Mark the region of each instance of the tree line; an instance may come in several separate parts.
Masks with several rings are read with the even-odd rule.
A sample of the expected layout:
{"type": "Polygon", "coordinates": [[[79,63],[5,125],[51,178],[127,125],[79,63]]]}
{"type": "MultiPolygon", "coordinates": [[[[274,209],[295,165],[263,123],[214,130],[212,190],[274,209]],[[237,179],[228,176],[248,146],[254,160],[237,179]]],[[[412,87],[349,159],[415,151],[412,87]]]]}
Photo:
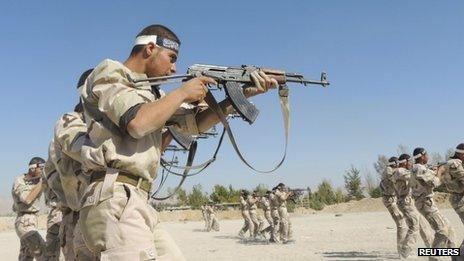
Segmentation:
{"type": "MultiPolygon", "coordinates": [[[[373,163],[373,167],[377,175],[373,175],[370,170],[364,170],[363,176],[361,170],[353,165],[345,171],[343,177],[345,186],[336,188],[326,179],[319,183],[314,191],[308,188],[307,193],[298,201],[288,201],[287,205],[289,211],[293,211],[294,207],[304,207],[316,210],[321,210],[326,206],[354,200],[359,200],[366,197],[377,198],[382,196],[379,186],[381,176],[387,166],[388,161],[388,157],[384,155],[379,155],[377,161],[373,163]]],[[[172,205],[179,206],[189,206],[195,209],[208,202],[212,202],[216,204],[229,203],[238,203],[241,189],[235,189],[232,185],[226,186],[217,184],[213,188],[211,193],[209,194],[204,191],[200,183],[194,186],[190,192],[180,188],[176,194],[176,202],[172,205]]],[[[436,164],[449,159],[454,150],[450,149],[443,155],[436,153],[430,153],[430,164],[436,164]]],[[[265,184],[260,184],[252,190],[257,190],[260,195],[264,195],[269,188],[265,184]]],[[[408,148],[403,145],[399,145],[397,150],[398,154],[408,153],[408,148]]],[[[438,192],[444,188],[437,188],[438,192]]]]}

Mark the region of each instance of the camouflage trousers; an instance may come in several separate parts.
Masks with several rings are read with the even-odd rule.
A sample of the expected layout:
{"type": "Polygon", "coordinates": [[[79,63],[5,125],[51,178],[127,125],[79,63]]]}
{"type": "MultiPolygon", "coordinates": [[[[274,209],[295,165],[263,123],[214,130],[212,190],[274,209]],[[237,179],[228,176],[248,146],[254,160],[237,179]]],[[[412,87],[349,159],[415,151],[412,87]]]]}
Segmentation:
{"type": "Polygon", "coordinates": [[[397,249],[398,253],[400,253],[402,248],[402,243],[404,240],[406,236],[406,234],[408,230],[408,226],[404,217],[403,214],[399,208],[397,204],[396,196],[383,196],[383,203],[387,209],[394,221],[396,225],[397,237],[397,249]]]}
{"type": "Polygon", "coordinates": [[[269,233],[270,235],[270,240],[271,242],[275,242],[276,240],[276,232],[274,231],[275,229],[275,223],[273,217],[272,219],[271,211],[269,210],[265,210],[264,212],[264,216],[269,225],[263,231],[263,233],[269,233]]]}
{"type": "Polygon", "coordinates": [[[431,247],[433,240],[433,233],[430,227],[424,217],[419,213],[414,205],[414,200],[409,196],[405,197],[405,198],[398,201],[398,207],[402,212],[406,220],[408,226],[408,230],[404,239],[401,245],[402,245],[400,253],[400,256],[404,258],[408,257],[416,246],[418,233],[419,232],[424,242],[427,247],[431,247]]]}
{"type": "Polygon", "coordinates": [[[280,242],[280,217],[279,212],[277,208],[272,208],[271,211],[271,216],[274,222],[273,236],[272,236],[276,242],[280,242]]]}
{"type": "Polygon", "coordinates": [[[260,224],[258,217],[257,210],[255,209],[250,209],[249,212],[251,222],[253,225],[253,229],[250,229],[252,237],[256,237],[260,232],[259,230],[260,224]]]}
{"type": "Polygon", "coordinates": [[[45,248],[45,242],[42,237],[37,231],[38,227],[38,217],[36,213],[18,213],[15,222],[15,230],[17,234],[20,239],[20,246],[19,261],[27,261],[35,259],[38,260],[45,260],[44,256],[45,248]]]}
{"type": "Polygon", "coordinates": [[[239,232],[239,236],[243,237],[248,230],[250,232],[250,236],[253,236],[254,226],[253,222],[251,221],[250,214],[248,210],[242,210],[242,212],[241,213],[244,220],[244,224],[239,232]]]}
{"type": "Polygon", "coordinates": [[[47,217],[47,226],[46,241],[45,254],[46,260],[52,261],[56,261],[60,260],[61,251],[60,246],[60,239],[59,235],[60,225],[62,221],[62,212],[60,208],[56,206],[51,206],[49,213],[47,217]]]}
{"type": "Polygon", "coordinates": [[[203,218],[205,222],[205,227],[206,231],[208,229],[209,221],[207,213],[203,210],[202,212],[203,218]]]}
{"type": "Polygon", "coordinates": [[[217,231],[219,231],[219,224],[218,219],[217,219],[215,214],[210,214],[208,218],[208,223],[207,230],[208,232],[212,230],[217,231]]]}
{"type": "Polygon", "coordinates": [[[454,232],[450,224],[449,220],[440,213],[432,197],[424,197],[415,199],[415,203],[416,207],[420,213],[424,216],[430,225],[433,230],[435,231],[434,240],[432,244],[432,248],[451,248],[455,246],[454,239],[454,232]]]}
{"type": "Polygon", "coordinates": [[[65,209],[63,219],[61,223],[60,230],[60,240],[63,253],[66,261],[70,260],[89,261],[96,260],[96,256],[87,248],[83,240],[81,231],[78,225],[78,220],[79,216],[78,212],[75,212],[68,208],[69,209],[65,209]]]}
{"type": "MultiPolygon", "coordinates": [[[[451,194],[450,201],[451,204],[453,208],[456,212],[460,218],[464,226],[464,193],[460,194],[453,193],[455,194],[451,194]]],[[[453,260],[459,260],[463,261],[464,259],[464,240],[463,240],[460,246],[460,257],[453,260]]]]}
{"type": "Polygon", "coordinates": [[[287,209],[285,206],[282,206],[278,208],[278,212],[280,217],[280,237],[283,243],[284,242],[285,243],[290,238],[291,234],[291,225],[288,214],[287,209]]]}
{"type": "Polygon", "coordinates": [[[85,243],[90,250],[103,260],[182,260],[186,260],[174,241],[159,222],[158,213],[148,202],[148,193],[132,185],[115,181],[110,176],[115,174],[107,174],[103,182],[93,182],[87,189],[83,198],[84,202],[83,206],[79,213],[79,224],[85,243]]]}
{"type": "Polygon", "coordinates": [[[259,234],[264,237],[263,233],[265,222],[263,216],[258,214],[257,217],[259,226],[258,227],[258,234],[259,234]]]}

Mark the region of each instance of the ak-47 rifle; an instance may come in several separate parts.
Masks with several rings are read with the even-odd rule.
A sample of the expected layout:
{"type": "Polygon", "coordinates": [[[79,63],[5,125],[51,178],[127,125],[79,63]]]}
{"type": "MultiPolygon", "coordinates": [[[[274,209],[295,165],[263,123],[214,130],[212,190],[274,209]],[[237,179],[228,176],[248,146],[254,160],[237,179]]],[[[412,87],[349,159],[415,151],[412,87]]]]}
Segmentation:
{"type": "Polygon", "coordinates": [[[276,79],[280,85],[285,85],[290,82],[304,84],[302,85],[314,84],[326,87],[330,84],[327,80],[327,74],[323,72],[319,81],[313,80],[305,79],[303,75],[296,73],[291,73],[280,70],[262,68],[250,65],[243,65],[240,67],[231,67],[214,65],[198,64],[194,64],[188,68],[187,73],[183,75],[178,75],[155,77],[134,81],[137,83],[149,82],[154,85],[179,82],[185,81],[196,77],[203,76],[211,77],[217,81],[219,89],[223,87],[231,101],[236,111],[249,123],[253,123],[258,115],[259,111],[253,104],[248,101],[243,93],[243,89],[253,84],[251,77],[251,73],[257,70],[262,71],[272,78],[276,79]]]}
{"type": "Polygon", "coordinates": [[[447,164],[447,162],[439,162],[437,163],[432,165],[428,165],[427,167],[435,172],[436,175],[442,174],[440,173],[440,169],[447,164]]]}
{"type": "Polygon", "coordinates": [[[289,189],[289,192],[291,192],[291,194],[289,198],[293,203],[297,204],[301,196],[303,196],[305,192],[306,192],[310,193],[310,189],[305,189],[297,188],[295,189],[289,189]]]}
{"type": "MultiPolygon", "coordinates": [[[[258,70],[262,71],[279,82],[279,95],[281,103],[282,112],[284,116],[285,140],[285,152],[287,148],[289,119],[288,96],[289,90],[286,83],[297,83],[305,85],[311,84],[320,85],[326,88],[329,84],[325,71],[321,75],[320,80],[312,80],[306,79],[303,75],[296,73],[291,73],[281,70],[269,69],[248,65],[243,65],[240,67],[232,67],[213,65],[195,64],[189,67],[186,74],[149,78],[145,79],[135,80],[135,84],[144,84],[158,85],[186,81],[195,77],[204,76],[213,78],[218,84],[218,89],[224,89],[235,111],[246,121],[251,124],[255,121],[260,111],[251,103],[247,99],[243,90],[254,84],[250,74],[258,70]]],[[[274,171],[283,163],[286,153],[283,156],[280,162],[273,169],[264,171],[258,170],[249,164],[245,159],[238,148],[233,134],[228,123],[227,117],[218,104],[211,92],[207,92],[205,100],[209,108],[217,115],[229,137],[234,148],[241,160],[250,168],[258,172],[266,173],[274,171]]],[[[189,149],[196,137],[185,135],[171,126],[167,128],[171,133],[174,139],[185,149],[189,149]]],[[[191,165],[188,169],[195,169],[191,165]]]]}

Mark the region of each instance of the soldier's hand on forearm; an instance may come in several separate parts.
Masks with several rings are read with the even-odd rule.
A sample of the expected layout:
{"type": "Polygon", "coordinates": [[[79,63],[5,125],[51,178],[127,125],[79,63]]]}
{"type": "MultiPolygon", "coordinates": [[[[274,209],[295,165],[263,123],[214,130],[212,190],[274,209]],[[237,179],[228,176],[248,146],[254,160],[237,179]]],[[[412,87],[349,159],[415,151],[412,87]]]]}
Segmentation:
{"type": "Polygon", "coordinates": [[[192,79],[184,83],[179,89],[179,91],[183,93],[184,97],[184,102],[189,103],[190,103],[203,100],[206,95],[208,91],[207,84],[212,84],[216,85],[218,83],[213,79],[209,77],[201,76],[192,79]]]}
{"type": "Polygon", "coordinates": [[[273,88],[277,88],[279,84],[278,83],[274,78],[270,77],[267,75],[262,71],[257,70],[253,72],[252,72],[250,76],[255,86],[245,88],[244,93],[247,97],[250,97],[258,94],[267,92],[268,89],[273,88]]]}

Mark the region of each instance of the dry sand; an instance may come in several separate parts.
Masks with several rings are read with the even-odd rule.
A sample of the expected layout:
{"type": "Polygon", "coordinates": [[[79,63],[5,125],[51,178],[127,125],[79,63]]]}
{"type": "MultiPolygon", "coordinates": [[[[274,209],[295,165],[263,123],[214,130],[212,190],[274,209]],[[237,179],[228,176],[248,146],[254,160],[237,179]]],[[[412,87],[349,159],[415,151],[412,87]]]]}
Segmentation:
{"type": "MultiPolygon", "coordinates": [[[[294,242],[285,245],[279,244],[268,244],[262,241],[245,241],[238,238],[237,233],[243,224],[240,219],[219,221],[222,229],[218,232],[207,232],[203,231],[204,223],[199,221],[177,222],[163,222],[163,226],[174,238],[188,260],[293,260],[382,260],[397,259],[396,248],[396,235],[394,222],[386,211],[379,212],[363,212],[343,213],[341,216],[333,213],[301,214],[292,217],[294,236],[294,242]]],[[[16,260],[19,247],[19,242],[13,230],[0,232],[0,252],[1,260],[16,260]]],[[[441,211],[448,217],[461,241],[464,234],[464,227],[453,210],[445,209],[441,211]]],[[[421,241],[418,246],[424,246],[421,241]]]]}

